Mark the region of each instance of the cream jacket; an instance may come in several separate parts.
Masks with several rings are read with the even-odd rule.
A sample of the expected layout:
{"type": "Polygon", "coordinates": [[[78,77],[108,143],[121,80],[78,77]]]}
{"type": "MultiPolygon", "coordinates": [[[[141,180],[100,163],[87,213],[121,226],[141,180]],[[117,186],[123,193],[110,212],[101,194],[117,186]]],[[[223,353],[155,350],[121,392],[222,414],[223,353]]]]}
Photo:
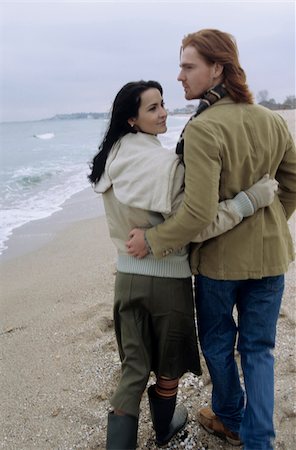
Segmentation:
{"type": "MultiPolygon", "coordinates": [[[[125,136],[113,146],[107,160],[104,173],[98,183],[94,186],[95,192],[103,194],[103,198],[110,235],[118,251],[118,270],[124,272],[158,276],[179,277],[186,277],[191,275],[188,259],[188,249],[184,246],[171,253],[168,257],[160,260],[151,255],[141,260],[128,255],[125,246],[130,230],[135,227],[149,228],[161,223],[178,209],[183,199],[184,181],[184,167],[179,158],[174,152],[164,148],[156,136],[145,134],[139,132],[135,134],[131,133],[125,136]]],[[[243,195],[235,200],[224,201],[219,204],[215,220],[204,230],[193,238],[197,243],[224,232],[241,222],[243,216],[241,211],[245,208],[251,208],[251,203],[243,192],[243,195]]]]}

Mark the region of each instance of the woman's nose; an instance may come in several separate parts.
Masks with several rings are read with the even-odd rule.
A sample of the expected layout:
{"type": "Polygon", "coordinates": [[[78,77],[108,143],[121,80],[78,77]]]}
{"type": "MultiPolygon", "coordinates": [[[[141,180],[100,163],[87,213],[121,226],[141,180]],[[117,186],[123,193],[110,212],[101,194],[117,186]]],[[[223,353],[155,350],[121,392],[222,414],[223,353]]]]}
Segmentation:
{"type": "Polygon", "coordinates": [[[165,108],[163,106],[160,113],[162,117],[166,117],[167,116],[167,112],[165,108]]]}

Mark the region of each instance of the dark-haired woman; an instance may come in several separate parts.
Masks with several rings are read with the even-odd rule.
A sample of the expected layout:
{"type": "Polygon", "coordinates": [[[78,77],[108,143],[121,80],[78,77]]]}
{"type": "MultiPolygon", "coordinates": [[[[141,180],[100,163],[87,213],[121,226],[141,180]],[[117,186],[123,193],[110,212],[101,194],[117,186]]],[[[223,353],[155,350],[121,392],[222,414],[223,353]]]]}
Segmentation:
{"type": "MultiPolygon", "coordinates": [[[[122,366],[122,374],[116,391],[111,400],[114,411],[108,415],[107,450],[136,449],[139,409],[140,402],[151,372],[156,374],[156,383],[148,388],[148,395],[152,419],[156,435],[156,443],[160,446],[165,445],[187,422],[187,411],[183,405],[176,406],[178,380],[188,370],[198,375],[201,373],[195,328],[191,272],[188,260],[188,249],[183,247],[159,261],[149,254],[145,259],[138,259],[128,255],[125,243],[130,230],[136,226],[146,228],[159,224],[177,209],[183,198],[184,167],[178,156],[162,147],[156,135],[166,132],[167,113],[164,108],[161,85],[153,81],[130,82],[121,89],[114,100],[109,127],[92,165],[92,171],[89,178],[98,194],[102,192],[110,235],[118,250],[118,257],[115,290],[114,318],[116,335],[122,366]]],[[[253,204],[245,193],[241,192],[234,199],[221,203],[217,220],[197,240],[201,241],[228,230],[240,222],[243,217],[254,213],[253,204]]],[[[272,201],[276,183],[266,178],[252,188],[253,195],[260,194],[266,204],[272,201]]]]}

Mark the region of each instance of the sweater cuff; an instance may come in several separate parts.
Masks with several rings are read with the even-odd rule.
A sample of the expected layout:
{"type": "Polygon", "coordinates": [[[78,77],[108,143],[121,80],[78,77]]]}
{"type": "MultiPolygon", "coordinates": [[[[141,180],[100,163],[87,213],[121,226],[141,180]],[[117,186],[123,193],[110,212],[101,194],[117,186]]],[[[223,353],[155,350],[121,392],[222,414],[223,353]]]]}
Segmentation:
{"type": "Polygon", "coordinates": [[[231,201],[232,203],[237,212],[244,217],[252,216],[255,212],[255,210],[251,200],[249,198],[247,194],[243,191],[240,191],[231,201]]]}

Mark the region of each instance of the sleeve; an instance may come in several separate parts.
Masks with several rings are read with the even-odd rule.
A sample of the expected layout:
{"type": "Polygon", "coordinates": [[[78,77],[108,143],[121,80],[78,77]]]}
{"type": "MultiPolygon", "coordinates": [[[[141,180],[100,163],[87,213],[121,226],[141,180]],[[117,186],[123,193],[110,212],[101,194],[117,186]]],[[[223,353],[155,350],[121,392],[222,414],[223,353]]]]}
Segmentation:
{"type": "MultiPolygon", "coordinates": [[[[244,217],[254,214],[254,208],[251,201],[244,191],[242,191],[232,199],[226,200],[219,203],[216,217],[214,221],[212,222],[196,236],[191,240],[195,243],[200,243],[209,239],[217,236],[228,231],[240,223],[244,217]]],[[[183,185],[182,181],[184,178],[184,171],[182,165],[177,172],[176,170],[174,188],[172,194],[172,211],[175,212],[181,205],[183,198],[183,185]]],[[[167,214],[165,218],[169,217],[167,214]]]]}
{"type": "Polygon", "coordinates": [[[218,208],[216,219],[196,236],[191,241],[195,243],[200,243],[209,239],[215,237],[228,231],[240,223],[243,219],[243,215],[236,209],[232,200],[227,200],[219,203],[218,208]]]}
{"type": "Polygon", "coordinates": [[[287,129],[288,137],[285,154],[279,166],[275,177],[279,184],[279,198],[282,204],[286,214],[287,220],[289,219],[295,210],[296,206],[296,153],[295,144],[293,139],[289,131],[287,129]]]}
{"type": "Polygon", "coordinates": [[[172,207],[171,208],[171,213],[169,214],[163,215],[165,219],[167,219],[173,215],[171,214],[175,214],[182,204],[184,197],[184,179],[185,175],[184,170],[184,165],[181,163],[178,165],[174,175],[173,184],[172,182],[171,203],[172,207]]]}
{"type": "Polygon", "coordinates": [[[204,125],[197,121],[192,121],[187,127],[185,131],[184,160],[185,168],[185,179],[184,198],[180,207],[177,212],[163,223],[151,229],[147,230],[146,237],[154,255],[158,258],[165,256],[189,243],[198,234],[214,220],[217,214],[219,199],[219,186],[221,166],[220,151],[219,145],[213,132],[204,125]]]}

